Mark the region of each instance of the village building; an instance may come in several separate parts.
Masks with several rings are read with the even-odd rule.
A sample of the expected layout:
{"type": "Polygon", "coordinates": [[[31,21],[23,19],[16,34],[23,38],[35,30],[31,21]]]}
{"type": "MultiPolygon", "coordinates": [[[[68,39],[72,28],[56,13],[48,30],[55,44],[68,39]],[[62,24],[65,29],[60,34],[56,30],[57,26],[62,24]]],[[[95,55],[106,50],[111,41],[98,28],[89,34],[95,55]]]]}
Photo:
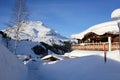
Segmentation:
{"type": "MultiPolygon", "coordinates": [[[[106,49],[110,51],[113,50],[118,50],[119,48],[119,30],[118,26],[119,26],[117,21],[108,21],[110,22],[106,22],[99,24],[95,25],[84,31],[78,34],[75,34],[71,36],[73,38],[78,40],[77,44],[73,45],[72,44],[72,49],[74,50],[78,49],[76,50],[104,50],[104,46],[106,46],[106,49]]],[[[118,15],[118,11],[116,12],[113,11],[112,15],[110,16],[114,17],[115,15],[115,18],[117,13],[117,17],[120,17],[120,15],[118,15]]],[[[120,14],[120,9],[119,12],[120,14]]]]}
{"type": "Polygon", "coordinates": [[[51,54],[46,56],[42,58],[41,59],[41,60],[50,61],[54,61],[63,60],[63,57],[59,55],[53,54],[51,54]]]}

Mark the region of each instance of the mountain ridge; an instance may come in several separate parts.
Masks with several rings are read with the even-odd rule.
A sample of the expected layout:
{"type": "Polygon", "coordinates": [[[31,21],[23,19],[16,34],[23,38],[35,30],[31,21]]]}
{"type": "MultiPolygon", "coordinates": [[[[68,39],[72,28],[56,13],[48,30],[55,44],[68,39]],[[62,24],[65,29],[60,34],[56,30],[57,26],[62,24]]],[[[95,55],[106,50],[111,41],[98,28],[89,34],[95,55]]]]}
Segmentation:
{"type": "MultiPolygon", "coordinates": [[[[67,40],[69,40],[67,38],[60,35],[60,34],[53,30],[45,26],[44,25],[41,21],[28,21],[26,22],[22,22],[22,25],[19,30],[19,35],[18,33],[19,40],[30,40],[36,42],[44,42],[50,45],[54,44],[63,45],[62,41],[67,40]]],[[[15,24],[15,26],[7,28],[8,29],[3,30],[3,33],[4,31],[7,35],[9,37],[13,39],[16,39],[16,31],[17,27],[15,24]]]]}

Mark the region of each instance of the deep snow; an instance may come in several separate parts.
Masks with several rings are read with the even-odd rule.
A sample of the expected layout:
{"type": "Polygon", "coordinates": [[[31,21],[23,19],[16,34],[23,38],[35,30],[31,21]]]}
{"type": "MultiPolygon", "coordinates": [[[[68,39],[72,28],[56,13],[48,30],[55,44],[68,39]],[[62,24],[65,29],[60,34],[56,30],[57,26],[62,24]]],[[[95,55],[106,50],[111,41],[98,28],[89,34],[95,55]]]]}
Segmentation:
{"type": "Polygon", "coordinates": [[[27,80],[28,73],[27,72],[27,67],[21,62],[17,59],[15,55],[14,55],[10,52],[9,52],[7,48],[5,48],[1,43],[0,46],[0,80],[27,80]]]}
{"type": "MultiPolygon", "coordinates": [[[[120,55],[118,50],[109,52],[107,50],[107,61],[105,64],[104,59],[104,52],[102,51],[92,51],[76,50],[65,54],[63,59],[59,61],[46,61],[48,62],[38,59],[40,58],[34,58],[30,59],[28,63],[23,65],[21,61],[16,58],[16,56],[9,52],[7,48],[0,44],[0,80],[68,80],[66,79],[71,80],[120,80],[120,75],[119,77],[120,71],[120,55]],[[28,68],[28,72],[27,70],[28,68]]],[[[19,51],[22,51],[22,47],[21,50],[19,51]]],[[[24,43],[26,43],[25,41],[24,43]]]]}
{"type": "MultiPolygon", "coordinates": [[[[41,80],[120,80],[120,75],[119,77],[120,71],[119,67],[120,65],[120,56],[119,51],[115,51],[107,52],[107,61],[105,64],[104,61],[103,55],[104,55],[103,51],[80,51],[76,50],[78,51],[72,51],[69,56],[69,58],[71,54],[77,56],[73,58],[67,59],[55,62],[41,62],[38,67],[40,67],[36,70],[37,69],[29,69],[29,76],[30,74],[29,80],[34,80],[32,79],[41,80]],[[53,64],[48,64],[51,63],[53,64]],[[79,54],[77,55],[75,54],[79,54]]],[[[67,55],[64,55],[68,57],[68,52],[67,55]]],[[[31,65],[27,66],[30,67],[30,66],[31,65]]]]}
{"type": "MultiPolygon", "coordinates": [[[[32,48],[37,45],[42,45],[40,43],[36,42],[29,41],[25,40],[20,40],[22,41],[18,41],[16,52],[17,55],[30,55],[34,57],[37,56],[33,51],[32,48]]],[[[9,50],[12,52],[14,52],[14,45],[15,41],[14,40],[10,40],[9,43],[9,50]]]]}

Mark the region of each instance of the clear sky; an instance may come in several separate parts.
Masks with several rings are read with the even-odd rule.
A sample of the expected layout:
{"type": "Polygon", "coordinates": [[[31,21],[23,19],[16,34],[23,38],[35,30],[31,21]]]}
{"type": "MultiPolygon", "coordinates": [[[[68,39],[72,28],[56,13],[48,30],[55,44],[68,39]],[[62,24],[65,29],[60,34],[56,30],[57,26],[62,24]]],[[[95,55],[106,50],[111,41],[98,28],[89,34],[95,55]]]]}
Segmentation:
{"type": "MultiPolygon", "coordinates": [[[[111,15],[112,11],[118,8],[120,8],[120,0],[27,0],[27,5],[30,13],[29,20],[32,21],[42,21],[44,24],[45,25],[50,28],[53,29],[62,35],[69,37],[70,37],[71,34],[79,33],[96,24],[103,23],[101,22],[106,22],[111,20],[111,15]]],[[[0,29],[2,29],[6,28],[5,22],[6,24],[11,17],[12,9],[14,6],[14,0],[0,0],[0,29]]]]}

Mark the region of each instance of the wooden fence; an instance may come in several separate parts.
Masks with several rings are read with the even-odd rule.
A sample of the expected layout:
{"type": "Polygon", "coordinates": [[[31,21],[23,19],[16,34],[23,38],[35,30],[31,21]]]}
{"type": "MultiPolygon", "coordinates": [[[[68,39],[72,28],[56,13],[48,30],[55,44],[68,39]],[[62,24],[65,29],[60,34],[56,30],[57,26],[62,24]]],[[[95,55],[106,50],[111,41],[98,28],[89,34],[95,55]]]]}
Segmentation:
{"type": "MultiPolygon", "coordinates": [[[[108,43],[81,43],[83,44],[72,45],[71,49],[74,50],[94,50],[103,51],[104,49],[104,44],[106,44],[106,49],[109,50],[108,44],[109,45],[108,43]]],[[[119,43],[117,42],[113,43],[111,45],[111,50],[118,50],[119,48],[119,43]]]]}

